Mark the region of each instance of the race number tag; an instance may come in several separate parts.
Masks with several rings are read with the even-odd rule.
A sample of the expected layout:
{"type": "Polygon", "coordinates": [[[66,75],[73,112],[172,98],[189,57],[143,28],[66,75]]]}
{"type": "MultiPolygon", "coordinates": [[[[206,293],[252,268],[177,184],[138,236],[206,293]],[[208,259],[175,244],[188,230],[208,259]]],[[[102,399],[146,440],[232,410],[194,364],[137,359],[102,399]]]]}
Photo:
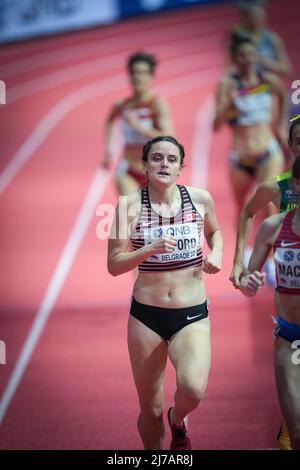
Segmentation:
{"type": "Polygon", "coordinates": [[[159,227],[150,227],[144,228],[144,235],[145,245],[151,243],[155,240],[164,236],[173,236],[178,240],[174,252],[157,254],[150,257],[151,262],[164,263],[168,263],[173,261],[188,260],[195,258],[197,255],[197,251],[201,246],[201,240],[198,232],[196,220],[195,222],[173,225],[166,225],[159,227]]]}

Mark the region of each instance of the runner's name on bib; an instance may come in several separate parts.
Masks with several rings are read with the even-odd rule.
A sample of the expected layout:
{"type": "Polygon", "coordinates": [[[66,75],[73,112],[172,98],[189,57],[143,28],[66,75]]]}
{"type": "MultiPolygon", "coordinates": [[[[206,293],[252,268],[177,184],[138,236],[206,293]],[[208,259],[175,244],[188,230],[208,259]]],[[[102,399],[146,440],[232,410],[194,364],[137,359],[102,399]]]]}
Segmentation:
{"type": "Polygon", "coordinates": [[[196,220],[195,222],[173,225],[166,225],[158,227],[150,227],[144,228],[144,235],[145,245],[151,243],[155,240],[165,236],[174,236],[177,240],[176,248],[173,252],[156,254],[150,257],[151,262],[164,263],[168,263],[173,261],[190,260],[197,257],[197,251],[201,246],[201,241],[199,235],[196,220]]]}

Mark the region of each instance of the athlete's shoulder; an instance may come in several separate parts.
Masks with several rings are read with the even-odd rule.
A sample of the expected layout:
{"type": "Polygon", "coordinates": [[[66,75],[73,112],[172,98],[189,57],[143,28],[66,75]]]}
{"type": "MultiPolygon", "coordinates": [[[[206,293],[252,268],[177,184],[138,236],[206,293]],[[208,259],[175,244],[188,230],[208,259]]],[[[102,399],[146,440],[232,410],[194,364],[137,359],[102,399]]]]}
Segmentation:
{"type": "Polygon", "coordinates": [[[152,105],[155,110],[159,111],[168,107],[168,102],[166,98],[161,96],[156,95],[152,97],[151,103],[152,105]]]}
{"type": "Polygon", "coordinates": [[[128,99],[119,99],[115,100],[112,106],[110,113],[108,117],[108,121],[113,121],[117,118],[120,117],[121,114],[128,101],[128,99]]]}
{"type": "Polygon", "coordinates": [[[122,196],[125,197],[126,197],[128,202],[128,205],[131,205],[142,202],[141,201],[141,189],[139,189],[137,190],[132,192],[126,196],[122,196]]]}
{"type": "Polygon", "coordinates": [[[126,102],[126,99],[118,99],[114,101],[113,105],[113,109],[118,110],[119,110],[123,107],[125,102],[126,102]]]}
{"type": "Polygon", "coordinates": [[[260,195],[264,195],[271,198],[274,196],[277,196],[280,192],[280,191],[277,178],[272,179],[259,184],[257,188],[256,193],[260,195]]]}
{"type": "Polygon", "coordinates": [[[263,80],[263,82],[269,85],[269,89],[274,91],[278,91],[278,89],[282,89],[284,86],[282,81],[278,76],[273,73],[269,71],[263,70],[260,74],[263,80]]]}
{"type": "Polygon", "coordinates": [[[130,106],[133,101],[133,97],[129,96],[131,97],[127,97],[120,99],[115,100],[114,104],[114,108],[117,110],[122,111],[125,107],[130,106]]]}
{"type": "Polygon", "coordinates": [[[125,196],[119,196],[119,201],[117,206],[117,210],[118,214],[122,215],[127,214],[127,219],[131,219],[136,217],[136,215],[140,212],[141,206],[141,190],[137,190],[125,196]]]}
{"type": "Polygon", "coordinates": [[[236,75],[231,69],[230,71],[226,71],[223,76],[219,79],[218,84],[219,88],[225,90],[230,89],[234,87],[236,87],[237,80],[236,75]]]}
{"type": "Polygon", "coordinates": [[[206,190],[190,186],[185,186],[190,195],[190,196],[194,202],[196,202],[200,204],[206,204],[212,202],[213,199],[212,198],[211,194],[206,190]]]}
{"type": "Polygon", "coordinates": [[[153,95],[150,101],[154,104],[158,104],[167,102],[166,98],[160,95],[155,95],[157,94],[153,95]]]}
{"type": "Polygon", "coordinates": [[[243,213],[248,215],[252,217],[253,216],[268,203],[271,202],[279,208],[280,204],[280,198],[281,192],[279,187],[275,178],[274,179],[264,182],[258,185],[255,191],[246,202],[243,208],[243,213]]]}

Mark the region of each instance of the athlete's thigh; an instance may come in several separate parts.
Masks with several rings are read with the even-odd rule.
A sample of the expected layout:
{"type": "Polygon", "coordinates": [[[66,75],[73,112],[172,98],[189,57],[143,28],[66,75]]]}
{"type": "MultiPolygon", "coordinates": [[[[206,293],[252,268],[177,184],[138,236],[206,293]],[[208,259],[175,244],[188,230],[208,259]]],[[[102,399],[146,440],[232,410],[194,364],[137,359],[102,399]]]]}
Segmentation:
{"type": "Polygon", "coordinates": [[[280,337],[277,337],[274,349],[275,369],[277,388],[281,407],[288,422],[293,422],[295,419],[300,420],[300,396],[299,392],[300,388],[300,372],[299,353],[294,349],[292,347],[291,343],[280,337]]]}
{"type": "Polygon", "coordinates": [[[130,315],[128,322],[128,347],[133,374],[135,382],[142,406],[150,406],[153,401],[162,399],[162,389],[167,358],[167,343],[157,333],[153,331],[138,320],[130,315]]]}
{"type": "Polygon", "coordinates": [[[253,184],[253,178],[249,175],[243,170],[233,166],[230,166],[229,171],[229,176],[231,184],[233,195],[238,206],[242,208],[245,202],[246,197],[253,184]]]}
{"type": "Polygon", "coordinates": [[[284,155],[280,149],[276,152],[271,154],[269,158],[257,168],[257,177],[259,182],[263,182],[274,178],[279,175],[283,171],[284,167],[284,155]]]}
{"type": "Polygon", "coordinates": [[[210,330],[210,321],[208,317],[204,319],[193,323],[183,328],[172,337],[169,344],[169,357],[176,370],[178,380],[194,380],[197,376],[202,382],[202,380],[206,381],[209,373],[211,357],[210,330]]]}

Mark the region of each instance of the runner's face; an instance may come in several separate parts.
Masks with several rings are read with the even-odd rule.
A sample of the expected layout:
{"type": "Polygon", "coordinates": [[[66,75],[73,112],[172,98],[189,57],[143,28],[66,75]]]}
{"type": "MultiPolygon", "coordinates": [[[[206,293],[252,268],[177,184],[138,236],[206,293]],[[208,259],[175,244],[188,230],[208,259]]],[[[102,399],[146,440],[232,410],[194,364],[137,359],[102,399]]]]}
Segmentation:
{"type": "Polygon", "coordinates": [[[257,62],[257,55],[255,46],[249,43],[245,43],[240,45],[237,51],[235,59],[236,64],[241,71],[250,69],[251,68],[255,67],[255,66],[257,62]]]}
{"type": "Polygon", "coordinates": [[[143,162],[144,168],[148,175],[149,182],[156,182],[165,185],[169,185],[175,182],[180,173],[181,169],[180,161],[181,161],[179,148],[173,143],[165,141],[161,141],[152,145],[149,152],[147,162],[143,162]]]}
{"type": "Polygon", "coordinates": [[[151,73],[150,66],[147,62],[141,61],[139,62],[134,63],[131,69],[130,78],[131,83],[135,91],[140,92],[144,92],[148,90],[149,89],[152,82],[153,74],[151,73]]]}
{"type": "Polygon", "coordinates": [[[295,157],[298,155],[300,155],[300,125],[298,125],[293,129],[292,136],[292,141],[288,144],[290,145],[290,149],[292,153],[295,157]]]}

